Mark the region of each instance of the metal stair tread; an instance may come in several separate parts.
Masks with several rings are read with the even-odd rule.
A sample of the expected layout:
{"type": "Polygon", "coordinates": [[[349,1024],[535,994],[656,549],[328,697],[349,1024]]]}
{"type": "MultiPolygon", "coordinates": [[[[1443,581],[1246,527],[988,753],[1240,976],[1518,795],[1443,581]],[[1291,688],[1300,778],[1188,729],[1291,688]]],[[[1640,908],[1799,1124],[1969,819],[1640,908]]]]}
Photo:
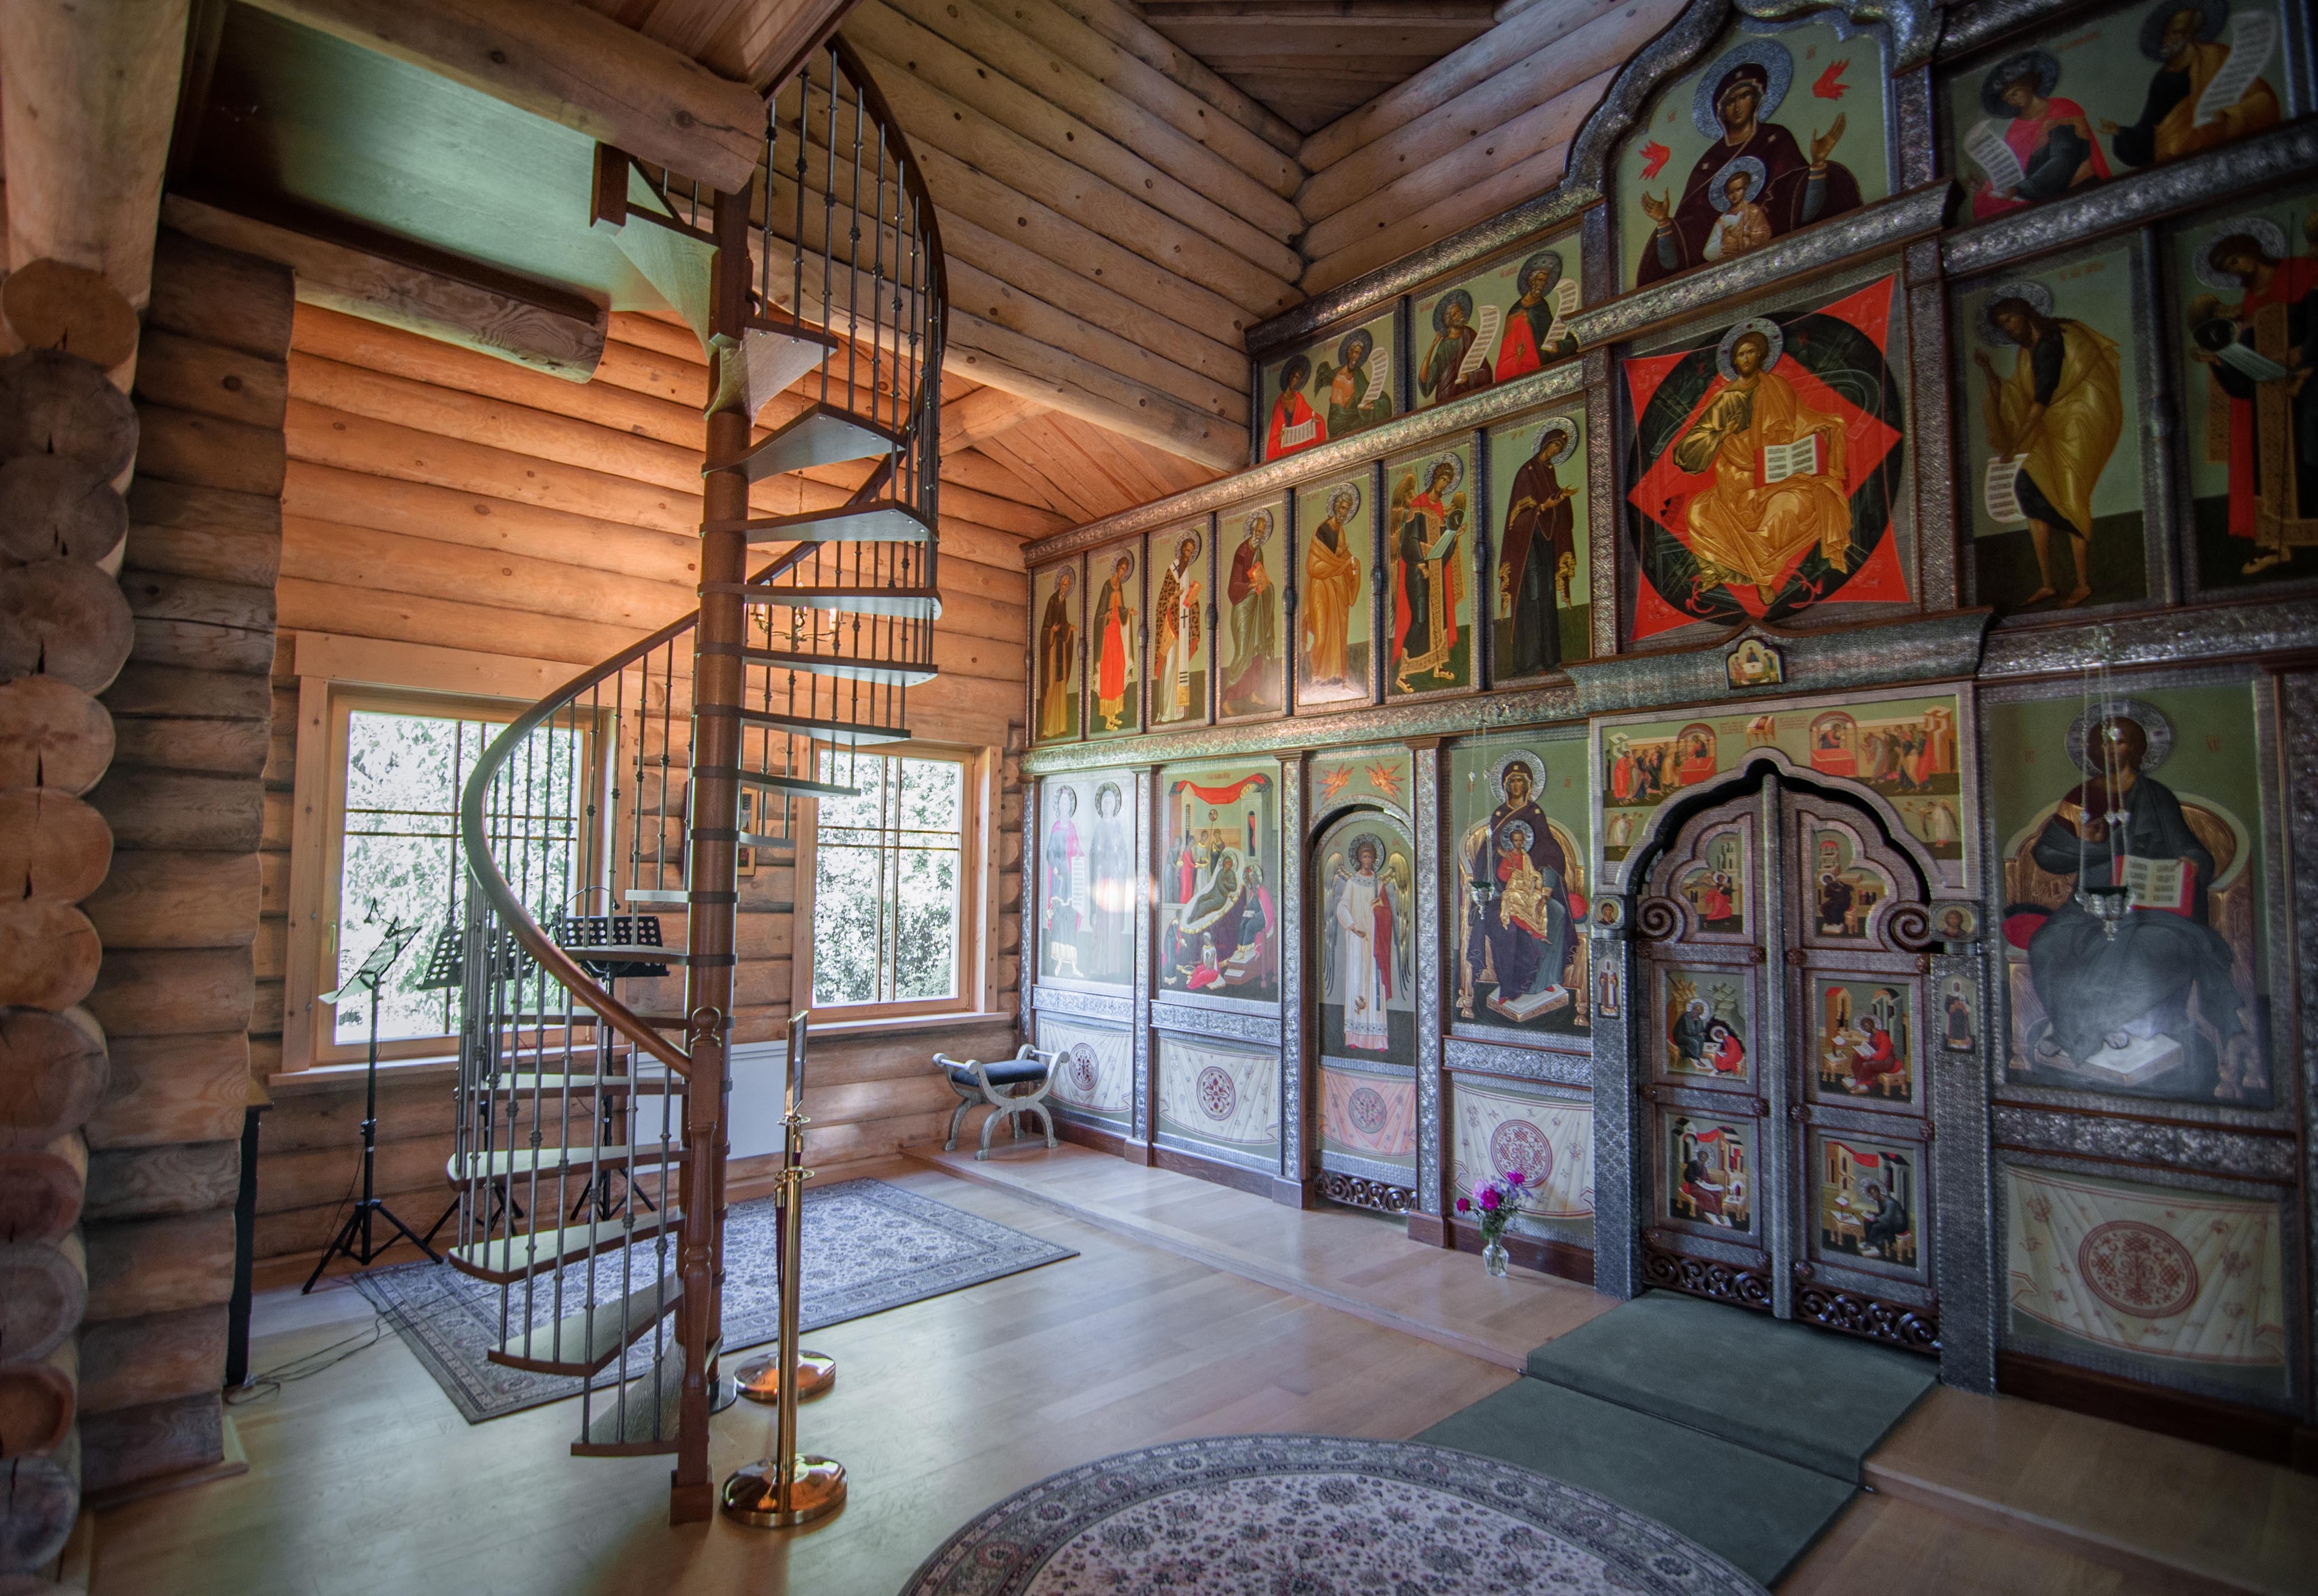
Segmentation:
{"type": "Polygon", "coordinates": [[[726,399],[738,398],[751,421],[772,398],[827,363],[842,341],[828,330],[800,322],[785,312],[750,316],[738,340],[721,334],[705,341],[719,354],[717,390],[705,413],[711,413],[726,399]]]}
{"type": "MultiPolygon", "coordinates": [[[[735,465],[750,483],[807,468],[840,464],[892,453],[901,445],[898,434],[823,401],[816,401],[744,453],[735,465]]],[[[703,464],[703,477],[720,468],[714,464],[703,464]]]]}
{"type": "Polygon", "coordinates": [[[823,796],[853,796],[858,792],[856,787],[787,776],[744,772],[738,779],[739,785],[766,791],[823,796]]]}
{"type": "Polygon", "coordinates": [[[463,1273],[488,1283],[502,1285],[535,1276],[627,1242],[676,1229],[681,1224],[681,1211],[673,1207],[638,1215],[632,1207],[627,1215],[548,1230],[499,1235],[448,1250],[449,1261],[463,1273]],[[625,1220],[632,1215],[638,1221],[631,1230],[625,1220]]]}
{"type": "Polygon", "coordinates": [[[876,587],[828,585],[785,587],[768,585],[744,596],[744,603],[858,614],[914,619],[938,619],[942,613],[939,589],[924,586],[876,587]]]}
{"type": "Polygon", "coordinates": [[[574,945],[563,947],[562,951],[582,964],[611,962],[686,964],[690,956],[681,948],[666,947],[660,944],[630,944],[574,945]]]}
{"type": "Polygon", "coordinates": [[[915,512],[894,501],[873,501],[819,510],[736,520],[706,520],[702,523],[703,533],[741,532],[750,543],[786,541],[923,542],[931,541],[932,532],[915,512]]]}
{"type": "Polygon", "coordinates": [[[746,647],[741,651],[743,662],[807,674],[837,677],[885,685],[917,686],[934,679],[939,673],[935,667],[869,658],[849,658],[828,655],[746,647]]]}
{"type": "MultiPolygon", "coordinates": [[[[571,1445],[571,1455],[582,1457],[616,1457],[675,1452],[679,1430],[684,1364],[678,1349],[671,1348],[655,1361],[655,1367],[612,1393],[594,1395],[586,1434],[571,1445]]],[[[713,1341],[709,1356],[712,1364],[722,1353],[722,1336],[713,1341]]]]}
{"type": "Polygon", "coordinates": [[[913,734],[906,728],[772,711],[742,709],[739,718],[747,725],[817,734],[833,740],[848,740],[859,743],[876,743],[908,740],[913,734]]]}
{"type": "Polygon", "coordinates": [[[567,1314],[553,1325],[529,1330],[490,1349],[486,1355],[491,1363],[535,1373],[578,1376],[592,1375],[612,1362],[628,1345],[644,1335],[676,1306],[681,1296],[681,1279],[673,1269],[654,1282],[615,1299],[567,1314]]]}
{"type": "Polygon", "coordinates": [[[635,1162],[685,1162],[689,1153],[682,1146],[582,1145],[511,1149],[484,1154],[454,1152],[445,1161],[446,1178],[454,1184],[464,1184],[472,1179],[559,1174],[565,1171],[627,1167],[635,1162]]]}
{"type": "Polygon", "coordinates": [[[584,1071],[510,1072],[499,1075],[481,1089],[496,1092],[619,1092],[640,1095],[659,1095],[682,1089],[682,1083],[666,1071],[635,1075],[600,1074],[591,1068],[584,1071]]]}

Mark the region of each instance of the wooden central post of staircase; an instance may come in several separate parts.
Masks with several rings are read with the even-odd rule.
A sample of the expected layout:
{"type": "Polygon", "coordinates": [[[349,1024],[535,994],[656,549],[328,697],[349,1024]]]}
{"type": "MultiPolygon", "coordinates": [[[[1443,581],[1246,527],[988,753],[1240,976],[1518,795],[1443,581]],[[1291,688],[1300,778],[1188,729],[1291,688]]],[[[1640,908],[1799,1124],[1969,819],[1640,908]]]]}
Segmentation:
{"type": "MultiPolygon", "coordinates": [[[[679,1328],[684,1355],[678,1463],[672,1480],[671,1523],[703,1521],[716,1511],[715,1484],[708,1464],[709,1418],[721,1311],[723,1210],[726,1144],[727,1047],[733,1000],[739,785],[741,743],[747,534],[730,528],[749,516],[749,481],[741,466],[750,444],[751,419],[737,385],[717,386],[725,401],[706,417],[704,525],[699,561],[702,594],[696,642],[690,781],[687,1005],[691,1068],[684,1140],[694,1154],[686,1167],[679,1328]]],[[[749,195],[719,193],[714,213],[717,248],[712,282],[712,327],[736,349],[747,316],[749,195]]]]}

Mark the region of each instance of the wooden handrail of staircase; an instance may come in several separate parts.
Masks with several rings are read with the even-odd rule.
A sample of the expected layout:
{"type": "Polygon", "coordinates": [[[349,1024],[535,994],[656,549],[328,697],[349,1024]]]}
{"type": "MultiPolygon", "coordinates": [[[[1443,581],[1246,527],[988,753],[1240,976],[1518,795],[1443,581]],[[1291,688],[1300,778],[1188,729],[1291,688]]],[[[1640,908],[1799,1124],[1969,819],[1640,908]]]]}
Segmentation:
{"type": "MultiPolygon", "coordinates": [[[[555,981],[597,1012],[611,1028],[680,1075],[690,1076],[688,1054],[607,991],[546,933],[513,890],[490,853],[484,815],[490,787],[517,749],[544,723],[570,706],[575,699],[695,628],[700,616],[697,608],[580,674],[522,713],[483,752],[461,796],[462,844],[472,876],[517,944],[555,981]]],[[[797,543],[749,578],[750,586],[765,586],[800,564],[822,544],[816,541],[797,543]]]]}

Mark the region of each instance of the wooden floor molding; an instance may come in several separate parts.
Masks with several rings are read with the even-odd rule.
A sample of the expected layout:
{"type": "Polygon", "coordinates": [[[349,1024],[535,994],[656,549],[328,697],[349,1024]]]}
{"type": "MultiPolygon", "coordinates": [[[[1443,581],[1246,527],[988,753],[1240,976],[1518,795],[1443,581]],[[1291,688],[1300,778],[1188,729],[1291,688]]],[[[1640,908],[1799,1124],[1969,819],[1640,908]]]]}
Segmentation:
{"type": "Polygon", "coordinates": [[[963,1143],[954,1153],[931,1146],[904,1148],[905,1156],[1119,1234],[1518,1372],[1530,1350],[1616,1305],[1590,1287],[1527,1271],[1492,1280],[1475,1257],[1408,1240],[1397,1220],[1337,1208],[1302,1210],[1162,1168],[1146,1168],[1076,1146],[996,1148],[988,1161],[977,1161],[963,1143]]]}
{"type": "Polygon", "coordinates": [[[216,1462],[140,1479],[103,1491],[91,1493],[85,1498],[84,1512],[105,1511],[151,1497],[182,1491],[247,1474],[249,1465],[230,1412],[221,1415],[221,1456],[216,1462]]]}

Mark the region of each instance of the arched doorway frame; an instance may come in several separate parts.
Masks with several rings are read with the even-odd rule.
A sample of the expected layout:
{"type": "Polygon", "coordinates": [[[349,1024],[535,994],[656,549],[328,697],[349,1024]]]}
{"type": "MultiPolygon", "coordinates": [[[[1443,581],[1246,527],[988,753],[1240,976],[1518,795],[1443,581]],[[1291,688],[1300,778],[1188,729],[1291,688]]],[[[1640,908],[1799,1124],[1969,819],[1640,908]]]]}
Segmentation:
{"type": "MultiPolygon", "coordinates": [[[[1325,906],[1325,883],[1318,879],[1321,840],[1347,820],[1366,813],[1388,820],[1409,841],[1415,879],[1410,907],[1415,948],[1413,988],[1416,1014],[1416,1090],[1419,1107],[1418,1158],[1414,1187],[1407,1203],[1392,1213],[1425,1211],[1426,1181],[1438,1179],[1424,1126],[1430,1112],[1437,1119],[1437,1086],[1428,1089],[1427,1069],[1437,1070],[1441,1045],[1438,1010],[1438,975],[1427,976],[1438,946],[1437,905],[1433,901],[1439,856],[1429,828],[1417,824],[1413,809],[1366,795],[1331,803],[1311,814],[1296,842],[1298,856],[1294,884],[1297,902],[1296,991],[1283,992],[1282,1103],[1283,1164],[1306,1192],[1317,1196],[1322,1180],[1317,1093],[1321,1038],[1322,963],[1316,941],[1325,906]]],[[[1429,790],[1426,778],[1435,749],[1415,749],[1419,794],[1429,790]]]]}
{"type": "MultiPolygon", "coordinates": [[[[1737,767],[1686,789],[1655,810],[1622,864],[1618,887],[1598,894],[1593,955],[1597,983],[1613,982],[1621,997],[1616,1018],[1605,1018],[1597,1000],[1595,1034],[1595,1287],[1612,1296],[1630,1298],[1643,1290],[1640,1242],[1649,1211],[1650,1147],[1643,1111],[1642,998],[1636,943],[1644,883],[1691,817],[1761,788],[1767,780],[1854,803],[1873,818],[1886,844],[1912,868],[1926,904],[1957,901],[1986,913],[1967,870],[1962,888],[1947,884],[1940,865],[1882,795],[1861,783],[1800,765],[1779,749],[1756,749],[1737,767]]],[[[1926,960],[1929,982],[1962,978],[1974,995],[1978,1045],[1972,1054],[1926,1059],[1933,1166],[1945,1197],[1935,1244],[1940,1288],[1942,1382],[1977,1391],[1994,1391],[1997,1331],[2003,1296],[1998,1278],[1990,1142],[1992,995],[1984,944],[1945,945],[1933,941],[1927,912],[1904,929],[1926,960]]],[[[1969,846],[1986,847],[1983,818],[1974,824],[1969,846]]],[[[1598,797],[1594,819],[1597,863],[1602,823],[1598,797]]],[[[1962,772],[1967,784],[1977,778],[1969,758],[1962,772]]]]}

